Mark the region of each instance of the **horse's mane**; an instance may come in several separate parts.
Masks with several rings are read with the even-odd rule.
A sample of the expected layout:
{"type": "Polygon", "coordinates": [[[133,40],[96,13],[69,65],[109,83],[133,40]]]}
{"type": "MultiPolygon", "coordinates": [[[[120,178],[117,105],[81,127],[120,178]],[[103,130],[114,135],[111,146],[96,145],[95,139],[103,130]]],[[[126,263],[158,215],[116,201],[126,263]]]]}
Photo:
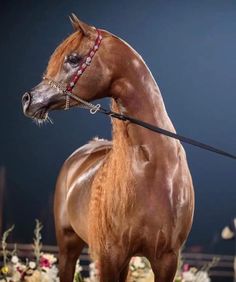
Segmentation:
{"type": "Polygon", "coordinates": [[[52,55],[48,63],[47,71],[47,75],[50,77],[54,77],[57,73],[59,73],[64,61],[65,56],[69,53],[71,53],[79,47],[81,41],[82,35],[83,34],[79,31],[76,31],[64,40],[56,49],[52,55]]]}
{"type": "MultiPolygon", "coordinates": [[[[92,185],[92,189],[91,200],[89,208],[89,244],[92,256],[96,259],[96,254],[101,254],[109,249],[111,242],[105,242],[106,234],[108,233],[112,236],[124,221],[128,211],[134,201],[135,194],[134,193],[134,181],[132,171],[131,156],[132,152],[127,133],[127,128],[125,123],[116,119],[113,119],[113,146],[103,166],[97,174],[92,185]]],[[[119,111],[118,105],[113,100],[111,109],[117,112],[119,111]]]]}

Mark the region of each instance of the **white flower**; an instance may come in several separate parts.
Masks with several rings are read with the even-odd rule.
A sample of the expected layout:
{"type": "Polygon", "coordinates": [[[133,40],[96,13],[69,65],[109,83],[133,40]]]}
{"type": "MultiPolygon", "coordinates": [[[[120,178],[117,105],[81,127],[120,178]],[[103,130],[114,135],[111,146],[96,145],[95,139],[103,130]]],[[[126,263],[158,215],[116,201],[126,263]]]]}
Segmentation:
{"type": "Polygon", "coordinates": [[[95,262],[91,262],[93,263],[90,263],[89,268],[92,270],[96,269],[96,265],[95,262]]]}
{"type": "Polygon", "coordinates": [[[210,279],[207,272],[205,271],[198,271],[196,275],[196,281],[200,281],[198,282],[202,281],[206,282],[210,282],[210,279]]]}
{"type": "Polygon", "coordinates": [[[45,276],[46,274],[50,282],[58,281],[57,280],[58,270],[56,266],[57,265],[53,265],[52,267],[47,269],[45,273],[45,276]]]}
{"type": "Polygon", "coordinates": [[[98,276],[99,278],[99,273],[98,264],[97,262],[93,262],[92,264],[91,262],[89,266],[90,270],[90,278],[93,280],[97,278],[98,276]]]}
{"type": "Polygon", "coordinates": [[[80,273],[83,269],[81,265],[80,264],[80,260],[78,259],[76,263],[76,268],[75,272],[78,273],[80,273]]]}
{"type": "Polygon", "coordinates": [[[189,271],[190,271],[195,274],[199,271],[198,270],[196,267],[191,267],[189,271]]]}
{"type": "Polygon", "coordinates": [[[19,258],[18,257],[14,255],[13,257],[12,255],[11,261],[13,264],[17,264],[19,262],[19,258]]]}
{"type": "Polygon", "coordinates": [[[36,263],[34,261],[30,261],[29,264],[29,268],[31,269],[35,269],[36,267],[36,263]]]}
{"type": "Polygon", "coordinates": [[[189,282],[194,282],[196,278],[194,274],[190,271],[187,271],[182,273],[184,281],[189,282]]]}
{"type": "Polygon", "coordinates": [[[135,257],[132,259],[132,263],[135,268],[141,268],[141,269],[145,268],[145,264],[142,257],[135,257]]]}
{"type": "Polygon", "coordinates": [[[139,273],[137,271],[133,271],[132,274],[133,277],[139,277],[139,273]]]}
{"type": "Polygon", "coordinates": [[[134,272],[136,268],[135,267],[132,263],[130,266],[131,273],[133,270],[134,272]]]}

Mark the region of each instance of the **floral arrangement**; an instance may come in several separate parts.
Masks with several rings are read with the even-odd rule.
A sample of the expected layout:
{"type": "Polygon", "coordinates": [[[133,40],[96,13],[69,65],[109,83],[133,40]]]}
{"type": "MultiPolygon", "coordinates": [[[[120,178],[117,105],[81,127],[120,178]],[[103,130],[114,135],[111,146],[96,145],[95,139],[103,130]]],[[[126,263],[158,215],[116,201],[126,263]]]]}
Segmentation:
{"type": "Polygon", "coordinates": [[[150,265],[149,261],[146,258],[142,257],[134,257],[131,259],[130,266],[130,270],[129,274],[128,279],[129,282],[153,282],[154,280],[154,276],[152,271],[150,265]]]}
{"type": "Polygon", "coordinates": [[[17,282],[21,281],[28,282],[59,282],[58,275],[58,270],[56,264],[57,260],[54,255],[50,254],[46,254],[41,251],[42,247],[41,238],[41,230],[43,227],[41,223],[36,219],[36,226],[34,232],[33,246],[34,248],[34,260],[29,260],[21,261],[17,255],[17,250],[16,246],[12,253],[7,250],[7,238],[14,228],[14,225],[6,231],[3,235],[1,243],[2,245],[3,265],[0,272],[0,282],[17,282]]]}
{"type": "MultiPolygon", "coordinates": [[[[41,231],[43,227],[41,223],[36,219],[36,226],[34,232],[33,244],[34,256],[33,260],[26,259],[24,262],[17,256],[17,248],[16,244],[13,251],[9,252],[7,248],[7,238],[13,230],[14,226],[10,228],[4,233],[1,241],[3,262],[0,268],[0,282],[59,282],[57,263],[57,259],[54,255],[42,252],[42,240],[41,231]]],[[[211,262],[207,264],[199,270],[195,268],[191,268],[188,264],[183,264],[182,258],[180,257],[177,273],[174,282],[211,282],[208,273],[210,268],[216,265],[219,260],[218,258],[214,258],[211,262]]],[[[155,279],[148,260],[143,257],[133,257],[131,260],[129,269],[128,282],[153,282],[155,279]]],[[[89,265],[90,273],[90,277],[83,279],[81,274],[82,268],[79,259],[76,264],[76,268],[74,278],[74,282],[99,282],[99,270],[98,263],[94,262],[89,265]]]]}
{"type": "MultiPolygon", "coordinates": [[[[208,272],[210,268],[216,265],[219,260],[218,258],[214,258],[211,262],[207,264],[199,270],[195,268],[190,268],[188,264],[183,264],[182,258],[180,258],[179,263],[178,270],[174,282],[209,282],[211,281],[209,277],[208,272]]],[[[150,266],[149,262],[146,258],[142,257],[132,257],[130,264],[130,269],[127,282],[154,282],[154,276],[150,266]]],[[[92,263],[90,266],[90,278],[83,280],[86,282],[99,282],[99,273],[98,268],[96,263],[92,263]]]]}
{"type": "Polygon", "coordinates": [[[178,268],[174,282],[210,282],[211,280],[208,273],[209,273],[210,268],[216,266],[219,261],[219,259],[218,257],[214,257],[211,262],[205,264],[202,268],[198,269],[194,267],[190,267],[190,265],[188,264],[184,264],[183,261],[181,254],[180,256],[178,266],[178,268]]]}

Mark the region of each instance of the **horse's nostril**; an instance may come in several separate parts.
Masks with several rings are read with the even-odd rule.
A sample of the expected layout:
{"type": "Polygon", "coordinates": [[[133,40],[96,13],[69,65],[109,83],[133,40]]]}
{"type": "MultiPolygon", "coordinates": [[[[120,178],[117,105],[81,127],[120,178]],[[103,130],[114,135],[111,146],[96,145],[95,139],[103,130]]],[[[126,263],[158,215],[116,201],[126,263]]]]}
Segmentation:
{"type": "Polygon", "coordinates": [[[22,104],[27,106],[28,104],[29,106],[30,100],[31,98],[30,93],[26,92],[22,97],[22,104]]]}
{"type": "Polygon", "coordinates": [[[31,96],[29,92],[26,92],[22,97],[22,102],[23,110],[25,113],[28,108],[30,104],[31,98],[31,96]]]}

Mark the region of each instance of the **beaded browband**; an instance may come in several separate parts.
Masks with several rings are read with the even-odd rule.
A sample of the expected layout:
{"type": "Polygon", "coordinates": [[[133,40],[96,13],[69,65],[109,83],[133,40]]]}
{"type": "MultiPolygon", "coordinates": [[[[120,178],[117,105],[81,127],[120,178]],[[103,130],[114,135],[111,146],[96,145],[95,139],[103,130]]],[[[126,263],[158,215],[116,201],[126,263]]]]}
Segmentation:
{"type": "Polygon", "coordinates": [[[70,107],[70,97],[75,99],[83,104],[87,107],[90,107],[92,112],[93,111],[99,109],[100,105],[99,104],[94,106],[93,105],[93,109],[91,108],[91,104],[76,96],[72,93],[72,91],[79,79],[82,75],[86,69],[91,63],[94,56],[99,48],[100,45],[102,40],[102,36],[99,29],[96,29],[97,33],[97,36],[94,45],[85,57],[83,61],[74,75],[73,75],[71,80],[65,88],[59,83],[45,76],[42,78],[47,81],[49,85],[55,88],[60,92],[64,94],[66,98],[65,106],[65,110],[68,110],[70,107]]]}

